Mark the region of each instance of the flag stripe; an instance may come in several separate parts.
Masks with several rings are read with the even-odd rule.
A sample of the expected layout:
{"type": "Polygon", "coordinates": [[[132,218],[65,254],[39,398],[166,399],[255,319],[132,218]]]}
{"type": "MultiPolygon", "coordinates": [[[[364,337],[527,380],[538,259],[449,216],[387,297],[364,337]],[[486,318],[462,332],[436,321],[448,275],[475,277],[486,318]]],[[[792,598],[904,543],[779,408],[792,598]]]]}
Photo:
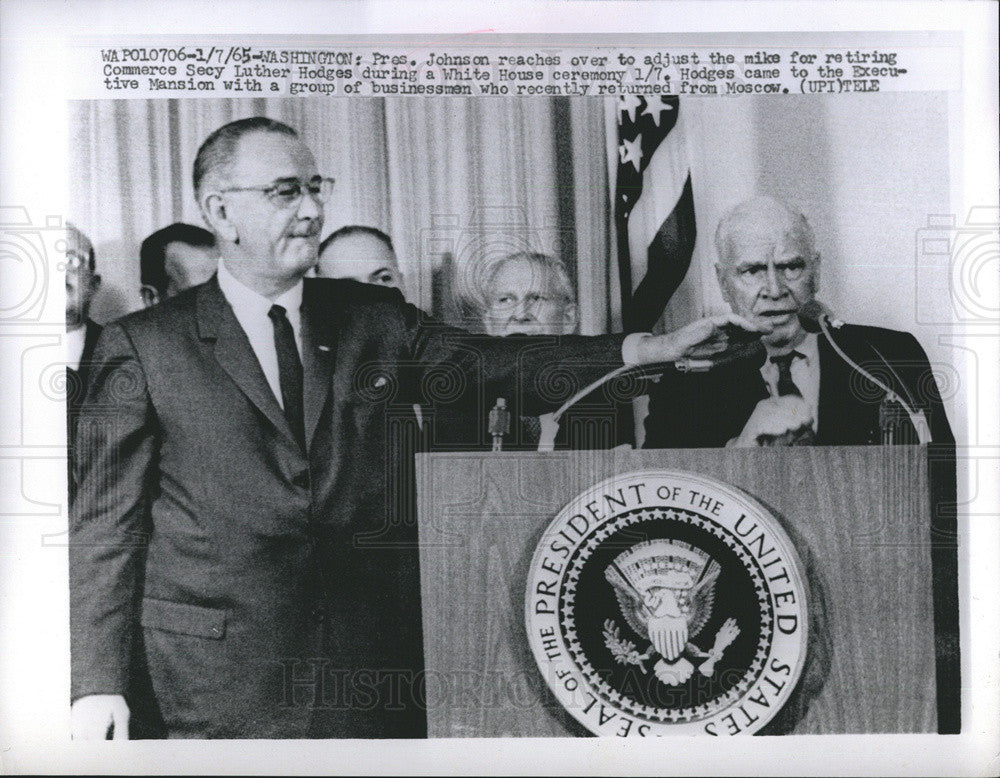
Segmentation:
{"type": "Polygon", "coordinates": [[[675,207],[650,242],[646,253],[647,269],[632,296],[631,303],[624,316],[624,324],[627,332],[651,331],[662,314],[666,303],[678,289],[688,270],[693,252],[696,236],[693,192],[690,178],[688,174],[675,207]]]}
{"type": "Polygon", "coordinates": [[[677,97],[643,97],[625,96],[617,104],[618,131],[616,191],[614,196],[623,327],[626,332],[650,331],[661,317],[668,302],[681,284],[691,262],[696,233],[692,186],[683,124],[680,115],[680,103],[677,97]]]}
{"type": "Polygon", "coordinates": [[[633,291],[646,272],[646,249],[654,239],[664,222],[670,215],[680,198],[689,178],[687,155],[682,129],[678,125],[658,147],[643,176],[642,195],[633,208],[628,218],[628,238],[631,273],[633,280],[633,291]]]}

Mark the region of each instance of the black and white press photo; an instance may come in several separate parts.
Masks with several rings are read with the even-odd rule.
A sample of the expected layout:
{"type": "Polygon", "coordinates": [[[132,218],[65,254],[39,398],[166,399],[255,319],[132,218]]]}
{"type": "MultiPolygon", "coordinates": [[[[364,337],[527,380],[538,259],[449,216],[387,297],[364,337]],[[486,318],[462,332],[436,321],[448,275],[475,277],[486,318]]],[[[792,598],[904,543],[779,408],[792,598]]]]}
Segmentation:
{"type": "MultiPolygon", "coordinates": [[[[0,335],[11,433],[0,458],[11,565],[0,591],[12,623],[4,665],[0,736],[16,765],[71,769],[149,770],[478,770],[667,772],[979,769],[995,679],[982,647],[995,627],[987,604],[995,445],[996,242],[995,163],[974,162],[993,139],[973,121],[996,91],[976,78],[982,46],[942,22],[892,34],[845,18],[818,31],[753,32],[737,7],[726,33],[669,26],[659,4],[627,4],[646,21],[631,33],[476,21],[455,6],[455,33],[431,33],[399,3],[397,25],[344,4],[344,30],[232,32],[74,33],[61,42],[59,110],[37,114],[55,149],[22,201],[4,196],[0,335]],[[44,182],[53,185],[52,206],[36,206],[44,182]],[[39,736],[45,759],[24,756],[39,736]]],[[[24,185],[29,159],[7,154],[5,179],[24,185]]],[[[14,138],[33,134],[27,113],[4,110],[14,138]]]]}

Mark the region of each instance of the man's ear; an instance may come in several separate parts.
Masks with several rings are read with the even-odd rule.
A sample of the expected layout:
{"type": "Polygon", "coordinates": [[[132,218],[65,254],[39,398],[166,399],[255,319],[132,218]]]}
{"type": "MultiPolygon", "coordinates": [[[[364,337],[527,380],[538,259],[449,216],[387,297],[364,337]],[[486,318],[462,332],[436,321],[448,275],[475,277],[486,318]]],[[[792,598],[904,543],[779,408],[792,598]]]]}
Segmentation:
{"type": "Polygon", "coordinates": [[[140,296],[142,303],[145,308],[151,307],[159,302],[159,295],[156,289],[150,285],[145,285],[145,284],[140,287],[140,296]]]}
{"type": "Polygon", "coordinates": [[[818,292],[820,284],[820,271],[821,267],[820,260],[820,252],[815,252],[813,261],[812,286],[812,291],[814,295],[818,292]]]}
{"type": "Polygon", "coordinates": [[[231,243],[238,243],[238,233],[236,227],[229,219],[224,197],[218,192],[209,191],[204,196],[201,203],[201,209],[210,228],[217,236],[231,243]]]}

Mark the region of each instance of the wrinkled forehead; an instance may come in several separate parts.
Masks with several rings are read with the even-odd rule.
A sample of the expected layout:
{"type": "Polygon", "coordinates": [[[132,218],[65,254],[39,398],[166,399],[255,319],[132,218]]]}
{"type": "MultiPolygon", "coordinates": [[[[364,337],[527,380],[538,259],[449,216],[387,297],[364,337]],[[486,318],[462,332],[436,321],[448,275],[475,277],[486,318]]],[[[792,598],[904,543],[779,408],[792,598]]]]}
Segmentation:
{"type": "Polygon", "coordinates": [[[243,185],[260,185],[281,179],[309,179],[318,174],[314,157],[306,144],[299,138],[275,132],[260,131],[247,134],[240,138],[233,153],[229,173],[233,183],[243,185]]]}
{"type": "Polygon", "coordinates": [[[331,278],[348,278],[365,279],[374,273],[381,270],[399,271],[394,262],[389,262],[375,258],[354,258],[350,257],[332,258],[327,252],[317,263],[317,276],[331,278]]]}
{"type": "Polygon", "coordinates": [[[744,217],[733,221],[720,249],[720,261],[734,263],[745,261],[765,261],[770,258],[798,256],[810,259],[814,252],[812,236],[803,219],[782,211],[744,217]]]}
{"type": "Polygon", "coordinates": [[[379,267],[390,266],[395,268],[398,264],[394,252],[381,240],[370,234],[358,233],[336,238],[325,247],[320,255],[320,261],[339,263],[354,262],[358,263],[375,264],[379,267]]]}
{"type": "Polygon", "coordinates": [[[164,251],[165,262],[184,266],[188,265],[209,264],[213,265],[217,262],[218,252],[214,247],[195,246],[181,241],[173,241],[165,246],[164,251]]]}
{"type": "Polygon", "coordinates": [[[492,292],[513,292],[524,293],[532,291],[537,292],[549,291],[558,285],[558,280],[553,270],[543,263],[525,258],[516,258],[501,261],[495,268],[490,277],[488,287],[492,292]]]}
{"type": "Polygon", "coordinates": [[[81,231],[71,224],[66,224],[66,249],[65,253],[70,256],[74,256],[84,261],[88,261],[93,249],[92,243],[81,231]]]}

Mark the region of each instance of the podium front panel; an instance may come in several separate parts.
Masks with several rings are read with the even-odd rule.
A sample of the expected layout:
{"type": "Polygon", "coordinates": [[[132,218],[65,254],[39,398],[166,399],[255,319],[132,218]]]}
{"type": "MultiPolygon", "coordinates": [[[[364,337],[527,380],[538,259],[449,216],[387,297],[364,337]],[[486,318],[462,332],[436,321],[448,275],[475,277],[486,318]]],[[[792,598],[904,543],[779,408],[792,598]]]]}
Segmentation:
{"type": "Polygon", "coordinates": [[[917,446],[889,447],[807,447],[763,449],[474,453],[421,454],[417,456],[421,575],[425,654],[424,692],[430,737],[585,736],[591,734],[566,712],[551,693],[534,660],[525,634],[525,587],[529,563],[546,526],[569,501],[598,482],[618,474],[649,469],[682,471],[717,479],[742,489],[775,513],[796,546],[809,583],[809,638],[806,663],[797,691],[761,734],[936,732],[937,727],[927,451],[917,446]]]}

